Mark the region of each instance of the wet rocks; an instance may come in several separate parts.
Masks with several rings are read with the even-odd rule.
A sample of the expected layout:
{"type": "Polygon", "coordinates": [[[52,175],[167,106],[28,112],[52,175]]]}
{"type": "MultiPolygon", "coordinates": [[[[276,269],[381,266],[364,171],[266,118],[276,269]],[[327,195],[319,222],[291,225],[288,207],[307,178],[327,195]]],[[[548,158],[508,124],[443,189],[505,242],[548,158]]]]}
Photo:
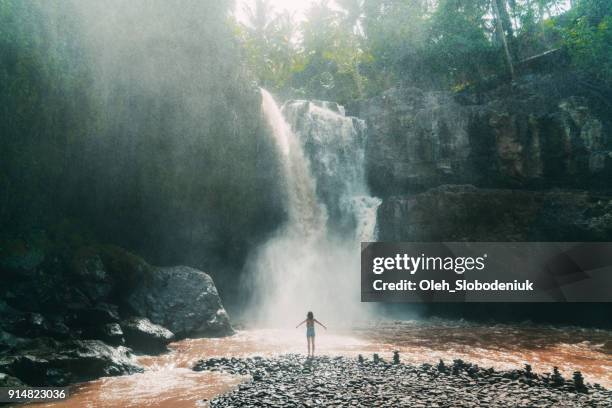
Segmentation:
{"type": "Polygon", "coordinates": [[[426,364],[418,367],[401,363],[397,364],[388,363],[379,358],[377,362],[367,359],[360,360],[341,357],[319,357],[309,359],[296,355],[283,355],[273,359],[255,358],[237,359],[231,358],[200,360],[194,367],[195,371],[210,370],[252,376],[252,381],[244,383],[235,390],[208,402],[213,407],[246,406],[296,407],[321,406],[349,406],[476,407],[483,406],[504,408],[509,406],[550,407],[612,406],[612,392],[596,386],[585,385],[585,393],[578,392],[573,382],[565,382],[560,387],[546,381],[547,375],[539,376],[526,369],[503,372],[487,369],[456,359],[450,367],[442,362],[436,367],[426,364]]]}
{"type": "Polygon", "coordinates": [[[126,342],[123,337],[124,333],[121,327],[118,323],[109,323],[104,325],[102,329],[103,333],[101,334],[100,339],[111,345],[122,345],[126,342]]]}
{"type": "Polygon", "coordinates": [[[87,339],[96,339],[101,340],[110,345],[117,346],[125,344],[124,334],[119,324],[117,323],[105,323],[107,324],[97,325],[91,326],[83,330],[81,337],[87,339]]]}
{"type": "Polygon", "coordinates": [[[231,333],[231,326],[213,282],[207,274],[188,267],[160,268],[150,265],[141,258],[118,247],[102,245],[91,245],[86,247],[59,250],[52,253],[41,252],[36,262],[3,262],[0,255],[0,273],[2,280],[0,293],[0,371],[30,385],[58,385],[110,375],[117,375],[139,371],[139,367],[131,361],[129,345],[135,351],[145,353],[162,353],[175,335],[165,327],[177,328],[181,335],[225,335],[231,333]]]}
{"type": "Polygon", "coordinates": [[[161,326],[150,322],[148,319],[135,317],[122,322],[120,327],[125,337],[126,344],[134,350],[140,352],[153,354],[162,352],[167,350],[167,344],[171,342],[174,338],[174,334],[169,330],[161,326]]]}
{"type": "Polygon", "coordinates": [[[573,377],[573,383],[574,387],[577,392],[588,392],[588,388],[586,386],[584,382],[584,378],[581,373],[580,371],[575,371],[573,374],[572,379],[573,377]]]}
{"type": "Polygon", "coordinates": [[[393,362],[394,364],[398,364],[400,363],[400,359],[399,350],[398,352],[397,350],[393,352],[393,362]]]}
{"type": "Polygon", "coordinates": [[[127,300],[129,305],[137,314],[148,318],[154,323],[168,328],[179,338],[202,335],[207,336],[222,336],[232,334],[233,330],[230,324],[228,315],[222,305],[219,295],[211,277],[204,272],[185,266],[158,268],[130,294],[127,300]]]}
{"type": "Polygon", "coordinates": [[[90,307],[79,308],[70,314],[70,323],[77,326],[87,326],[93,323],[98,324],[114,323],[119,322],[120,318],[117,305],[101,302],[90,307]]]}
{"type": "Polygon", "coordinates": [[[99,251],[94,248],[88,247],[81,249],[76,253],[71,262],[71,270],[80,290],[91,300],[96,301],[108,298],[112,293],[115,281],[105,266],[100,255],[99,251]]]}
{"type": "Polygon", "coordinates": [[[15,348],[20,344],[24,343],[26,340],[13,334],[0,329],[0,353],[2,353],[15,348]]]}
{"type": "Polygon", "coordinates": [[[23,382],[33,386],[56,385],[66,385],[70,383],[90,380],[103,376],[111,376],[139,372],[143,369],[134,362],[128,349],[124,347],[112,347],[98,340],[78,340],[59,342],[48,339],[38,339],[30,342],[13,355],[0,357],[0,371],[17,378],[23,382]]]}
{"type": "Polygon", "coordinates": [[[69,328],[64,323],[62,318],[58,317],[48,318],[39,313],[25,313],[13,322],[12,331],[15,335],[26,337],[34,337],[47,336],[57,338],[69,338],[69,328]]]}
{"type": "Polygon", "coordinates": [[[24,384],[18,379],[4,373],[0,373],[0,387],[25,387],[25,384],[24,384]]]}

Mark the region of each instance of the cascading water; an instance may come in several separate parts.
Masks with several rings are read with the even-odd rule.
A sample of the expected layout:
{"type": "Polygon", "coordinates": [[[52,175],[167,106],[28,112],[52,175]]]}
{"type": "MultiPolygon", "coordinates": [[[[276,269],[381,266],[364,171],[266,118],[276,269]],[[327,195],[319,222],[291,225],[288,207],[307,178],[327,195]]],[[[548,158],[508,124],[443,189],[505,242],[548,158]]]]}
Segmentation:
{"type": "Polygon", "coordinates": [[[359,242],[375,240],[376,212],[381,200],[369,195],[364,173],[365,125],[363,121],[345,116],[343,108],[337,105],[322,102],[292,101],[285,104],[282,111],[268,92],[262,89],[262,109],[278,150],[286,196],[288,219],[284,226],[254,254],[249,264],[254,293],[253,319],[270,324],[282,325],[299,320],[310,309],[323,320],[345,321],[363,316],[365,306],[360,303],[359,242]]]}
{"type": "Polygon", "coordinates": [[[324,233],[327,216],[325,207],[319,203],[316,191],[316,182],[311,172],[309,162],[306,158],[301,142],[285,120],[281,111],[270,93],[262,89],[262,109],[279,151],[287,197],[287,207],[289,219],[286,225],[290,234],[300,234],[303,239],[314,238],[324,233]]]}
{"type": "Polygon", "coordinates": [[[375,240],[376,212],[381,200],[371,196],[366,182],[365,165],[366,126],[363,120],[353,117],[347,117],[343,107],[331,102],[297,100],[286,103],[283,108],[284,115],[303,143],[311,165],[312,171],[317,181],[317,194],[325,204],[329,214],[330,228],[348,238],[352,235],[357,242],[375,240]]]}

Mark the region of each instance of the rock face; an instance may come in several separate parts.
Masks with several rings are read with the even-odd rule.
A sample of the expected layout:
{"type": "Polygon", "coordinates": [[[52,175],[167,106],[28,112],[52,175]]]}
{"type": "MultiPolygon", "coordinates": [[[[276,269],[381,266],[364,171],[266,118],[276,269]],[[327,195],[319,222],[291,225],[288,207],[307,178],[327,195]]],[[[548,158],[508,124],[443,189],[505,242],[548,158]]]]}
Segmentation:
{"type": "MultiPolygon", "coordinates": [[[[372,192],[384,200],[377,212],[378,241],[611,241],[612,236],[612,105],[610,98],[569,73],[560,71],[552,74],[524,75],[511,83],[457,93],[429,92],[414,88],[393,88],[374,98],[353,105],[349,112],[367,121],[368,143],[366,150],[367,176],[372,192]]],[[[425,306],[428,315],[456,318],[511,320],[520,316],[542,320],[609,327],[608,306],[601,304],[557,304],[550,308],[513,305],[510,313],[502,305],[487,307],[486,312],[476,304],[449,305],[431,304],[425,306]],[[561,321],[552,316],[563,316],[561,321]]]]}
{"type": "Polygon", "coordinates": [[[159,324],[169,329],[179,338],[198,335],[219,336],[233,334],[228,315],[222,305],[218,293],[210,276],[203,272],[189,267],[179,266],[180,267],[158,268],[128,297],[128,304],[138,315],[147,317],[154,323],[159,324]]]}
{"type": "Polygon", "coordinates": [[[375,194],[385,196],[418,191],[444,184],[473,184],[480,187],[506,187],[514,188],[563,186],[567,187],[604,186],[612,174],[612,145],[609,102],[607,107],[579,86],[570,78],[549,76],[526,76],[511,85],[507,85],[485,92],[467,92],[455,95],[439,92],[427,92],[414,88],[394,88],[355,107],[353,113],[367,121],[369,132],[367,155],[369,181],[375,194]]]}
{"type": "Polygon", "coordinates": [[[612,236],[612,144],[612,106],[568,74],[526,75],[509,84],[483,91],[464,91],[460,93],[427,92],[414,88],[394,88],[353,108],[354,113],[366,120],[369,134],[367,151],[368,179],[374,192],[384,197],[378,212],[379,240],[414,241],[438,240],[505,241],[583,241],[609,240],[612,236]]]}
{"type": "Polygon", "coordinates": [[[170,331],[162,326],[151,323],[147,318],[132,318],[121,323],[121,329],[127,345],[136,351],[147,353],[158,353],[167,350],[166,346],[174,339],[174,334],[170,331]]]}
{"type": "Polygon", "coordinates": [[[527,191],[503,189],[479,189],[469,185],[445,185],[412,195],[390,197],[384,200],[378,212],[379,237],[381,241],[591,241],[604,241],[612,235],[612,196],[576,191],[527,191]]]}

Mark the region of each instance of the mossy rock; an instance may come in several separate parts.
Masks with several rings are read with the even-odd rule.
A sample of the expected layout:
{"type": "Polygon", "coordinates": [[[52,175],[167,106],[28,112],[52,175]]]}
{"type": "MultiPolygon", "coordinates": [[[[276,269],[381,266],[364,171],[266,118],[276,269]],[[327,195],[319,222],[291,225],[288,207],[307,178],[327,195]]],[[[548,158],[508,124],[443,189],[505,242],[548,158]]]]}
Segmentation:
{"type": "Polygon", "coordinates": [[[129,292],[145,281],[150,281],[154,268],[150,265],[142,258],[117,246],[111,245],[100,245],[94,247],[103,263],[106,270],[113,278],[122,292],[129,292]]]}

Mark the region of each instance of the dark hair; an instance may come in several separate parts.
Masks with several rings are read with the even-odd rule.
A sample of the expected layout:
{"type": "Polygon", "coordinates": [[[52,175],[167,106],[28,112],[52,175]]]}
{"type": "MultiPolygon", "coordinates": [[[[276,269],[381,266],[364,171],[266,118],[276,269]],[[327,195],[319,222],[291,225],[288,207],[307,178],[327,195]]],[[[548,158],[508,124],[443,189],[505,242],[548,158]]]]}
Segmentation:
{"type": "Polygon", "coordinates": [[[307,319],[311,320],[314,319],[314,316],[312,311],[309,311],[307,314],[307,319]]]}

